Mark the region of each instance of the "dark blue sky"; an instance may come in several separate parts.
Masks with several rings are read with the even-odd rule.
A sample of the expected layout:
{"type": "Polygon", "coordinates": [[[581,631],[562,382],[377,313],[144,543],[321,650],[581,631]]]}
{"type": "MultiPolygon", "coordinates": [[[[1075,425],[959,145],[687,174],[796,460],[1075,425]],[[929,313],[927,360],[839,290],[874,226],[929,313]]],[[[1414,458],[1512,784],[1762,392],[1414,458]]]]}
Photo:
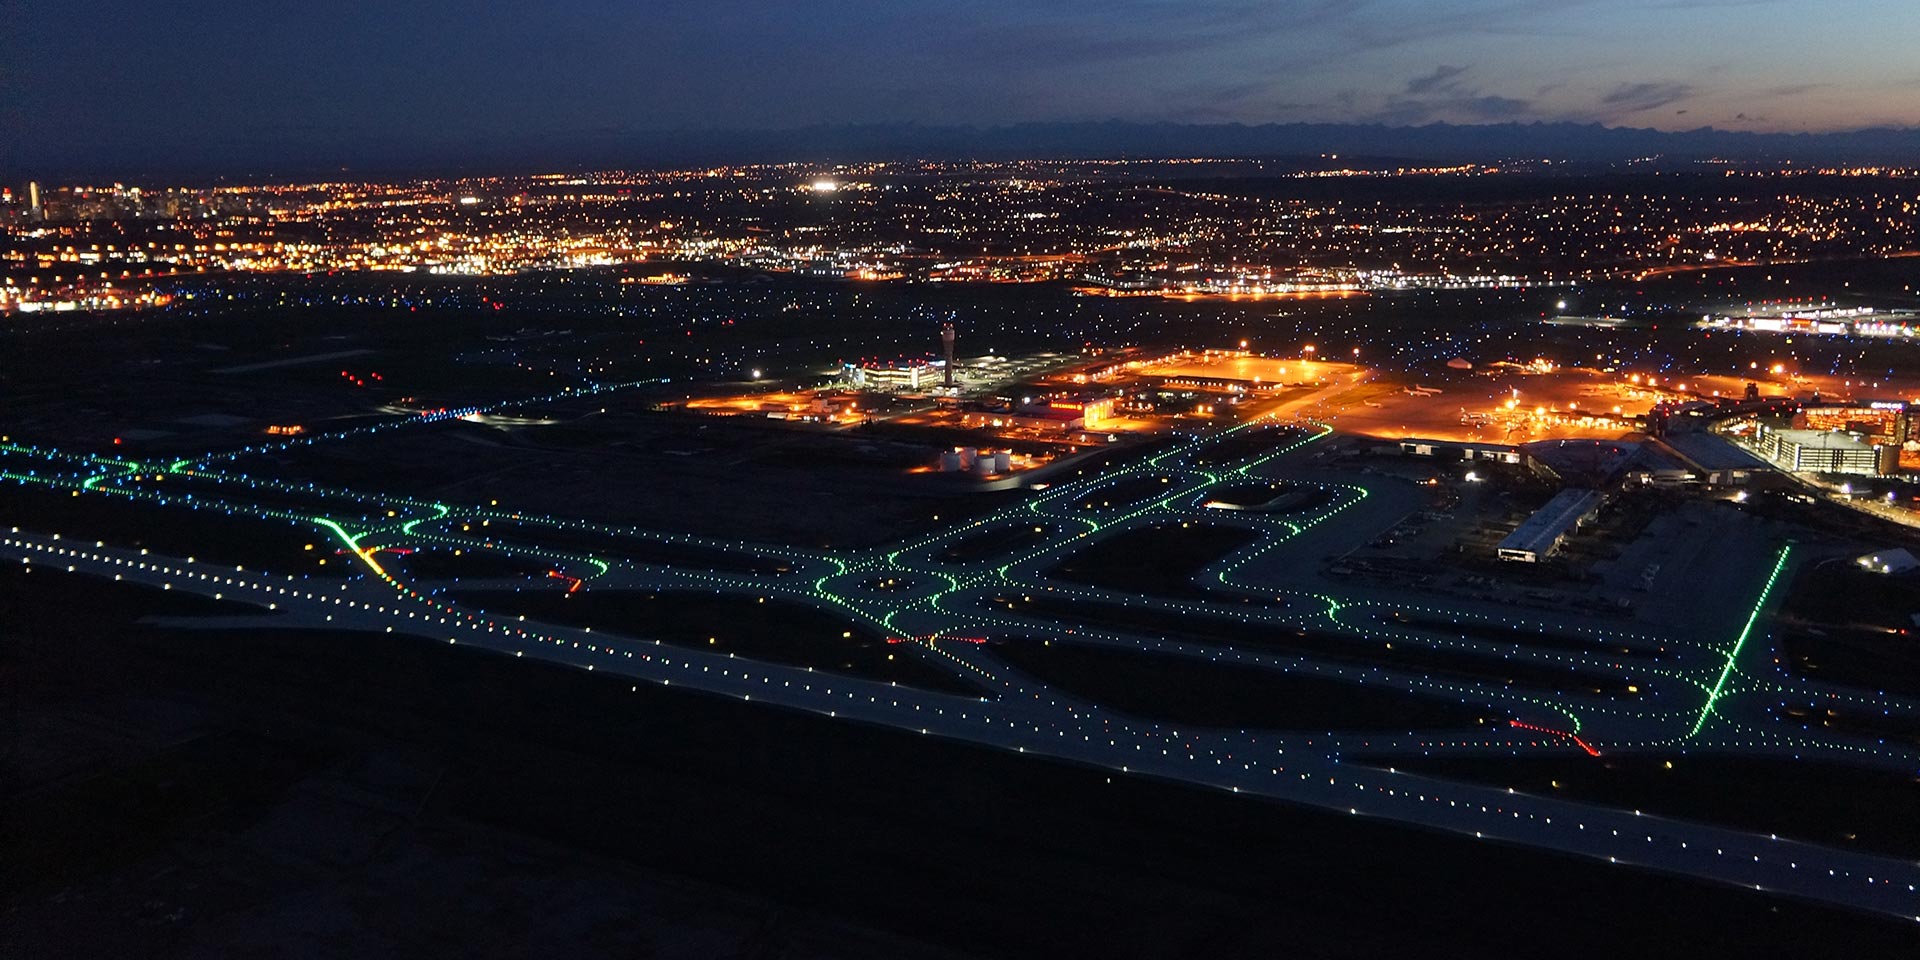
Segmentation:
{"type": "Polygon", "coordinates": [[[315,0],[0,0],[0,87],[11,163],[214,156],[277,145],[346,145],[363,151],[604,131],[774,128],[855,122],[986,124],[1048,120],[1461,122],[1572,120],[1641,127],[1795,131],[1920,124],[1920,1],[1895,0],[1103,0],[1099,2],[906,0],[315,0]]]}

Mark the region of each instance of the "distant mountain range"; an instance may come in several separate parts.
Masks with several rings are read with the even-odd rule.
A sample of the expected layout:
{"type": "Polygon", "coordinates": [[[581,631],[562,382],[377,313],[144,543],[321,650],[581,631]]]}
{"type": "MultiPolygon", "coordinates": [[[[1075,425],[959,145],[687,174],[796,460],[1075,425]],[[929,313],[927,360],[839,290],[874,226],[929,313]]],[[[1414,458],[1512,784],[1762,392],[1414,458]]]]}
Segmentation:
{"type": "Polygon", "coordinates": [[[71,176],[154,177],[196,181],[211,177],[286,177],[318,174],[411,175],[629,168],[687,164],[915,159],[1132,158],[1203,157],[1296,158],[1337,154],[1420,162],[1491,162],[1525,157],[1605,164],[1652,156],[1680,162],[1702,159],[1820,163],[1884,163],[1920,166],[1920,128],[1877,128],[1831,133],[1751,133],[1704,128],[1674,132],[1570,122],[1400,126],[1337,123],[1193,124],[1108,121],[1009,124],[989,127],[904,124],[823,125],[774,130],[640,130],[521,135],[459,142],[426,142],[354,138],[246,140],[169,149],[150,145],[137,159],[105,160],[106,148],[21,149],[16,165],[33,153],[35,169],[20,168],[10,174],[56,180],[71,176]]]}
{"type": "Polygon", "coordinates": [[[1432,161],[1481,162],[1517,158],[1607,162],[1657,156],[1681,159],[1788,160],[1799,162],[1890,162],[1920,166],[1920,128],[1881,128],[1818,134],[1751,133],[1704,128],[1675,132],[1574,123],[1431,124],[1419,126],[1322,123],[1242,125],[1108,122],[1028,123],[989,127],[897,125],[818,126],[776,131],[637,134],[630,139],[661,153],[750,156],[754,159],[1024,158],[1031,157],[1297,157],[1333,153],[1432,161]]]}

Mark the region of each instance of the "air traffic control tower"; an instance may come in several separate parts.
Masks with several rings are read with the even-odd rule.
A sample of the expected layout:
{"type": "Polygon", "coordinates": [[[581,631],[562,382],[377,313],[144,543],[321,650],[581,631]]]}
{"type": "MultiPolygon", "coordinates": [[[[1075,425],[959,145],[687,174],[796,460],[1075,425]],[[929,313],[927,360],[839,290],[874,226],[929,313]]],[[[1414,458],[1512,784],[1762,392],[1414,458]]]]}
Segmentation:
{"type": "Polygon", "coordinates": [[[948,321],[942,326],[941,337],[945,359],[944,384],[948,389],[954,385],[954,368],[955,358],[954,349],[956,336],[954,324],[948,321]]]}

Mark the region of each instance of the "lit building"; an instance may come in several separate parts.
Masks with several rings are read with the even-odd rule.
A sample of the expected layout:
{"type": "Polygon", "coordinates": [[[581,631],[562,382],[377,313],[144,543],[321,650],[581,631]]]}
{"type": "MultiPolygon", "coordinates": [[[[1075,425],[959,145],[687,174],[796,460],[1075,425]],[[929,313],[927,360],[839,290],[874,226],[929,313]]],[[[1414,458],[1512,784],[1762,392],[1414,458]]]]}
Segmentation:
{"type": "Polygon", "coordinates": [[[1876,445],[1844,432],[1796,429],[1773,429],[1762,427],[1756,444],[1760,454],[1783,469],[1791,471],[1863,475],[1870,476],[1896,472],[1899,448],[1876,445]]]}
{"type": "Polygon", "coordinates": [[[1605,500],[1605,494],[1598,490],[1570,488],[1562,491],[1524,521],[1495,547],[1497,555],[1502,561],[1537,562],[1556,551],[1568,534],[1577,529],[1596,513],[1605,500]]]}
{"type": "Polygon", "coordinates": [[[1906,403],[1895,401],[1877,401],[1872,403],[1849,405],[1829,405],[1805,408],[1794,417],[1793,426],[1797,429],[1820,431],[1841,431],[1859,436],[1870,443],[1895,450],[1898,459],[1897,470],[1920,471],[1920,432],[1906,403]]]}
{"type": "Polygon", "coordinates": [[[1113,397],[1097,397],[1081,399],[1062,399],[1049,401],[1048,408],[1070,415],[1078,413],[1079,427],[1090,430],[1100,429],[1112,418],[1115,401],[1113,397]]]}
{"type": "Polygon", "coordinates": [[[941,380],[933,365],[923,360],[911,360],[897,365],[868,365],[860,368],[860,384],[872,389],[920,390],[924,384],[930,388],[941,380]]]}
{"type": "Polygon", "coordinates": [[[1517,465],[1526,463],[1527,457],[1519,447],[1501,444],[1420,439],[1405,439],[1400,442],[1400,450],[1405,455],[1469,461],[1487,461],[1517,465]]]}
{"type": "Polygon", "coordinates": [[[1724,316],[1706,315],[1700,324],[1707,327],[1777,333],[1885,337],[1912,337],[1920,334],[1915,322],[1920,316],[1909,310],[1878,310],[1872,307],[1806,306],[1795,309],[1785,309],[1774,313],[1724,316]]]}

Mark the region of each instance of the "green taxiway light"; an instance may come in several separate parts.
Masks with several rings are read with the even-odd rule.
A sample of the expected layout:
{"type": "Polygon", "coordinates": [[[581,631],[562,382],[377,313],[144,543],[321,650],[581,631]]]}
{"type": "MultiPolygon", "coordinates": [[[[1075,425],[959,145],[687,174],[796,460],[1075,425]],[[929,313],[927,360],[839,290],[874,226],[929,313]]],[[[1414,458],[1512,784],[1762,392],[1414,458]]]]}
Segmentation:
{"type": "Polygon", "coordinates": [[[1722,696],[1723,690],[1735,667],[1738,656],[1752,632],[1778,578],[1784,568],[1791,549],[1791,543],[1783,546],[1763,588],[1756,600],[1743,628],[1732,648],[1728,651],[1726,662],[1715,684],[1709,692],[1700,713],[1687,737],[1691,738],[1699,733],[1714,710],[1717,700],[1722,696]]]}
{"type": "Polygon", "coordinates": [[[358,538],[337,523],[327,518],[315,517],[310,520],[331,530],[344,541],[352,552],[384,579],[390,579],[389,574],[371,557],[371,551],[361,549],[358,544],[358,538]]]}

